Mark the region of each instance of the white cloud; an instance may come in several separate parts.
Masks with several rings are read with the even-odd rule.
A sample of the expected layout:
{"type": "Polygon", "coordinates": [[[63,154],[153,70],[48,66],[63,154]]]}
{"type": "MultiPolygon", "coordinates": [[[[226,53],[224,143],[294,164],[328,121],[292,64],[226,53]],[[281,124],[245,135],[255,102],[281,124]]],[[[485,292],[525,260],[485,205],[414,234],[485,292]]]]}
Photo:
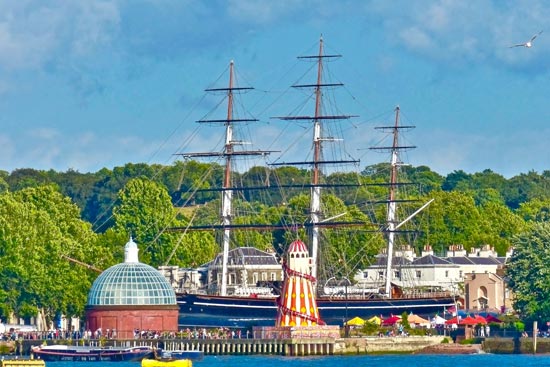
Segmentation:
{"type": "Polygon", "coordinates": [[[0,68],[13,69],[42,68],[49,62],[64,60],[68,58],[84,56],[101,49],[110,44],[113,34],[117,34],[120,17],[118,13],[116,2],[111,1],[77,2],[64,0],[48,1],[27,1],[23,0],[15,2],[4,2],[0,4],[0,68]]]}

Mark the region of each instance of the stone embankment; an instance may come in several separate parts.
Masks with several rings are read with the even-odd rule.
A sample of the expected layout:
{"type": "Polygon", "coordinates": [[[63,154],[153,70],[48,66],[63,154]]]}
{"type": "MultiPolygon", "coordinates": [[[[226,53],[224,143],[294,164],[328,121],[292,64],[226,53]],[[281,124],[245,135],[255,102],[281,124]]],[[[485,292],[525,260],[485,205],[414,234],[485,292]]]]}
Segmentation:
{"type": "Polygon", "coordinates": [[[373,337],[351,338],[342,339],[336,342],[334,348],[334,354],[385,354],[414,353],[430,346],[443,345],[442,341],[446,338],[441,336],[411,336],[407,337],[373,337]]]}
{"type": "Polygon", "coordinates": [[[483,353],[481,344],[476,344],[464,345],[452,343],[450,344],[442,344],[434,345],[426,347],[414,352],[414,354],[451,354],[455,355],[458,354],[474,354],[483,353]]]}

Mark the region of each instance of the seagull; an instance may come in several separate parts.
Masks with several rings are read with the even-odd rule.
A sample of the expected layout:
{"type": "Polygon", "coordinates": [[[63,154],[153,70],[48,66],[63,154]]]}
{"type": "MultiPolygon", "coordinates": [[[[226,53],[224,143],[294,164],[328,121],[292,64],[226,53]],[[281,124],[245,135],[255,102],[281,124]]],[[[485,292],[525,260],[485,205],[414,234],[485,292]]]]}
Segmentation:
{"type": "Polygon", "coordinates": [[[532,36],[530,40],[524,43],[512,45],[510,48],[517,47],[524,47],[531,48],[534,40],[543,32],[542,30],[536,34],[532,36]]]}

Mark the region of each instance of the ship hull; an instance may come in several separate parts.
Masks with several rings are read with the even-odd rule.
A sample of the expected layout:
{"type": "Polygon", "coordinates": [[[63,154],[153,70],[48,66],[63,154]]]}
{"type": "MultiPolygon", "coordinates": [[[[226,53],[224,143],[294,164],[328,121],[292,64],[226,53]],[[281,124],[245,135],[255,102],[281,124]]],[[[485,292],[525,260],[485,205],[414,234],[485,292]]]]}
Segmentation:
{"type": "MultiPolygon", "coordinates": [[[[179,308],[179,328],[207,327],[224,327],[245,329],[255,326],[274,326],[277,313],[276,298],[255,298],[223,296],[213,296],[189,294],[177,296],[179,308]]],[[[404,312],[413,313],[426,318],[442,312],[449,307],[454,306],[453,297],[415,298],[385,299],[347,299],[326,297],[317,299],[317,305],[319,309],[321,319],[328,325],[343,325],[344,321],[357,316],[364,319],[382,315],[386,317],[392,314],[399,315],[404,312]]]]}

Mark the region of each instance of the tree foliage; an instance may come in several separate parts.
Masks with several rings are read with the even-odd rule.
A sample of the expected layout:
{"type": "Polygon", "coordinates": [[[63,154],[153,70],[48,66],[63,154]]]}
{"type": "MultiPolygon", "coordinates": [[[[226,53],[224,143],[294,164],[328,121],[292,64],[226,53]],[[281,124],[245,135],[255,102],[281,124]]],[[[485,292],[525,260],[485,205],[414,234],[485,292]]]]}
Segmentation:
{"type": "Polygon", "coordinates": [[[513,241],[514,245],[514,252],[509,262],[506,273],[509,279],[509,285],[514,294],[514,308],[517,312],[528,320],[533,321],[545,322],[550,319],[550,278],[550,267],[548,267],[550,260],[550,223],[538,223],[528,230],[514,237],[513,241]]]}

